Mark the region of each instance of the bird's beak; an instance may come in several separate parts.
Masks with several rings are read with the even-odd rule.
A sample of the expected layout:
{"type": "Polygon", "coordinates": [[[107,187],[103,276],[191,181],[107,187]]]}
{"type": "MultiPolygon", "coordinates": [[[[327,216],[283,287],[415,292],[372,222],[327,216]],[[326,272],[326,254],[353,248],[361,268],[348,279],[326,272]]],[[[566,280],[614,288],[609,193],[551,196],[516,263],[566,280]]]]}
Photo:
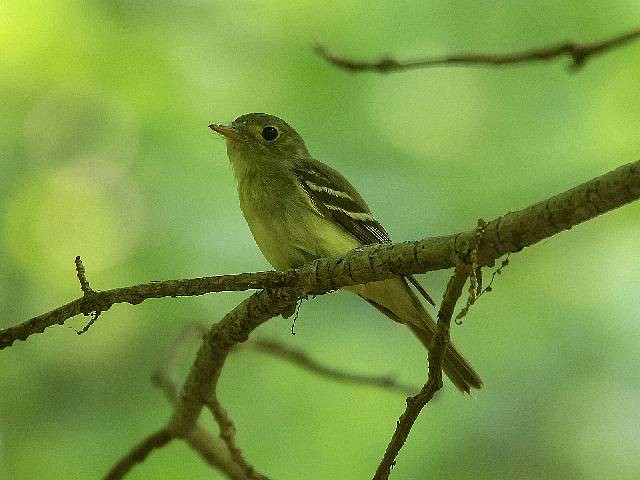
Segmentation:
{"type": "Polygon", "coordinates": [[[229,139],[234,140],[242,140],[243,138],[239,131],[233,125],[215,124],[210,124],[209,127],[214,131],[224,136],[229,139]]]}

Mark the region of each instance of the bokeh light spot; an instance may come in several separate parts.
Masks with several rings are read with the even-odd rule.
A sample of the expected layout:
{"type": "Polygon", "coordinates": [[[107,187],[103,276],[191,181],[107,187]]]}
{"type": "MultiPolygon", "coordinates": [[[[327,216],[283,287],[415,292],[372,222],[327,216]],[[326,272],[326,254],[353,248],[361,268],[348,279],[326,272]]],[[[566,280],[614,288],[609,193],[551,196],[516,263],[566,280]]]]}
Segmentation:
{"type": "Polygon", "coordinates": [[[103,162],[85,161],[32,177],[16,190],[8,200],[5,212],[3,237],[9,254],[15,263],[42,279],[57,281],[57,274],[68,274],[75,256],[80,255],[90,259],[92,272],[107,268],[123,260],[137,242],[140,233],[142,208],[138,196],[132,186],[122,181],[113,181],[118,174],[113,165],[103,162]]]}

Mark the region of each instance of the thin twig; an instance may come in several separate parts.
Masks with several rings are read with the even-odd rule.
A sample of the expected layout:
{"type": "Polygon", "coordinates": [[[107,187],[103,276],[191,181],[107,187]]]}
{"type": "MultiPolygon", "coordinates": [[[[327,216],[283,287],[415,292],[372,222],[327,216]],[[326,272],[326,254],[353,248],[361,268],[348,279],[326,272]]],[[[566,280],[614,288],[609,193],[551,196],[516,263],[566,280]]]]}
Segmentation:
{"type": "Polygon", "coordinates": [[[92,326],[99,317],[102,312],[99,310],[97,310],[92,313],[91,312],[91,317],[89,321],[82,329],[78,330],[76,330],[76,334],[79,335],[85,334],[92,326]]]}
{"type": "Polygon", "coordinates": [[[86,277],[86,272],[82,260],[80,256],[76,256],[75,260],[76,270],[77,276],[82,290],[85,295],[90,295],[93,291],[90,286],[87,278],[86,277]]]}
{"type": "MultiPolygon", "coordinates": [[[[86,271],[80,256],[76,256],[75,259],[76,272],[84,298],[86,299],[92,297],[95,293],[91,288],[88,280],[86,276],[86,271]]],[[[76,330],[76,334],[79,335],[85,334],[95,322],[103,311],[97,308],[92,312],[84,312],[84,316],[91,316],[91,318],[87,324],[80,330],[76,330]]]]}
{"type": "Polygon", "coordinates": [[[509,252],[505,259],[501,263],[499,267],[492,272],[490,280],[488,285],[482,289],[478,295],[478,298],[486,293],[489,293],[493,291],[493,287],[492,286],[497,275],[501,275],[503,271],[509,264],[509,258],[511,254],[509,252]]]}
{"type": "MultiPolygon", "coordinates": [[[[302,349],[295,348],[274,339],[256,338],[245,342],[246,348],[251,348],[255,350],[289,362],[320,376],[334,381],[381,388],[390,390],[409,396],[417,390],[416,386],[399,382],[391,376],[359,374],[328,366],[314,359],[302,349]]],[[[177,380],[176,367],[177,359],[181,354],[183,349],[192,341],[200,338],[208,331],[206,325],[199,323],[193,323],[186,326],[167,353],[165,359],[152,376],[153,383],[165,392],[172,403],[177,397],[178,391],[171,392],[166,388],[170,386],[175,387],[177,380]]]]}
{"type": "Polygon", "coordinates": [[[253,480],[268,480],[268,478],[255,470],[245,458],[241,450],[238,446],[235,440],[236,430],[234,425],[226,410],[222,406],[215,396],[207,401],[207,407],[214,417],[220,428],[220,435],[230,453],[233,460],[243,471],[247,478],[253,480]]]}
{"type": "Polygon", "coordinates": [[[405,395],[410,395],[417,390],[415,386],[401,383],[389,376],[357,374],[345,371],[341,369],[329,367],[313,359],[306,353],[300,349],[296,349],[273,340],[265,339],[261,339],[250,340],[247,345],[261,352],[267,353],[276,357],[284,359],[323,377],[336,381],[362,385],[367,385],[396,391],[405,395]]]}
{"type": "MultiPolygon", "coordinates": [[[[175,405],[178,400],[178,393],[177,364],[186,347],[196,340],[201,338],[203,334],[207,332],[207,328],[203,324],[193,323],[186,326],[170,347],[163,359],[152,374],[152,383],[161,389],[171,404],[175,405]]],[[[209,465],[222,472],[232,480],[249,480],[242,470],[232,459],[229,451],[223,441],[218,438],[212,436],[200,422],[196,422],[192,430],[186,434],[184,439],[209,465]]]]}
{"type": "Polygon", "coordinates": [[[454,273],[448,283],[438,315],[436,332],[432,347],[429,351],[428,360],[428,377],[427,381],[418,394],[406,399],[406,408],[397,423],[395,431],[382,459],[374,475],[373,480],[387,480],[391,470],[395,465],[397,455],[407,439],[411,429],[422,409],[442,387],[442,368],[449,341],[450,322],[457,301],[461,295],[463,287],[469,274],[469,268],[461,266],[456,268],[454,273]]]}
{"type": "Polygon", "coordinates": [[[487,223],[482,219],[478,219],[476,227],[476,236],[475,243],[470,252],[470,269],[468,294],[466,304],[456,316],[454,320],[456,324],[462,324],[461,319],[465,317],[472,305],[474,305],[479,295],[482,279],[480,266],[478,264],[478,251],[487,227],[487,223]]]}
{"type": "Polygon", "coordinates": [[[427,57],[408,60],[398,60],[391,57],[384,57],[375,61],[365,61],[348,58],[330,52],[325,46],[319,45],[314,47],[315,52],[331,64],[351,72],[359,72],[374,71],[380,73],[387,73],[416,68],[423,68],[441,66],[471,65],[482,66],[497,66],[514,65],[527,62],[548,61],[564,56],[569,56],[572,62],[570,66],[573,71],[577,70],[586,64],[592,57],[622,46],[640,38],[640,30],[635,30],[630,32],[601,41],[586,43],[565,42],[541,48],[537,48],[514,53],[489,54],[485,53],[468,53],[427,57]]]}
{"type": "MultiPolygon", "coordinates": [[[[30,335],[43,332],[47,328],[79,314],[108,310],[112,305],[122,303],[138,304],[147,299],[153,298],[201,295],[214,292],[269,288],[298,287],[298,297],[323,294],[345,286],[386,279],[398,275],[404,276],[453,267],[451,251],[458,258],[467,260],[476,239],[476,229],[443,237],[434,237],[412,242],[373,245],[359,248],[341,257],[319,259],[300,268],[281,272],[273,271],[156,282],[96,292],[88,297],[83,297],[22,323],[0,331],[0,349],[6,348],[18,340],[26,340],[30,335]]],[[[483,241],[478,250],[478,266],[491,266],[496,259],[510,252],[516,252],[640,197],[640,161],[636,161],[522,210],[510,212],[488,223],[483,241]]]]}
{"type": "Polygon", "coordinates": [[[132,449],[122,458],[115,465],[104,478],[104,480],[120,480],[137,464],[143,462],[153,450],[161,448],[171,441],[175,436],[165,429],[162,429],[150,435],[132,449]]]}

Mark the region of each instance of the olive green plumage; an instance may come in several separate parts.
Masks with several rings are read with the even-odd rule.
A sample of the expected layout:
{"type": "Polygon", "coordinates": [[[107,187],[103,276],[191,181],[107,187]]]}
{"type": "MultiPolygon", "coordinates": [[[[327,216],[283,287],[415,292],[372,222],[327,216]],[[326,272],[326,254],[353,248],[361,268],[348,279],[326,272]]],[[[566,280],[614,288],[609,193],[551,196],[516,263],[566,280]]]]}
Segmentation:
{"type": "MultiPolygon", "coordinates": [[[[282,270],[299,266],[316,258],[341,255],[363,244],[391,242],[388,234],[374,217],[365,201],[352,185],[337,171],[311,157],[300,135],[284,121],[274,116],[261,113],[250,113],[240,117],[228,125],[210,125],[213,129],[227,138],[227,151],[236,177],[241,209],[258,246],[268,261],[277,269],[282,270]]],[[[435,323],[403,277],[348,287],[393,320],[407,325],[428,349],[431,344],[435,330],[435,323]]],[[[482,382],[479,376],[451,344],[444,365],[445,373],[460,390],[467,392],[472,388],[482,388],[482,382]]]]}

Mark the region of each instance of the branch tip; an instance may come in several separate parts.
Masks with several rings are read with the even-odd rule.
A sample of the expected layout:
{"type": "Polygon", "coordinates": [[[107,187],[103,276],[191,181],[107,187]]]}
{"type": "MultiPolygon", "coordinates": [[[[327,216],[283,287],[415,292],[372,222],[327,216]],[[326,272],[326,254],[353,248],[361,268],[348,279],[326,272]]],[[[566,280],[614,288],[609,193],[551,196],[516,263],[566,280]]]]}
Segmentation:
{"type": "Polygon", "coordinates": [[[88,296],[94,293],[89,284],[89,282],[86,276],[86,272],[82,260],[80,256],[76,256],[75,259],[76,272],[80,285],[82,291],[85,296],[88,296]]]}
{"type": "Polygon", "coordinates": [[[442,369],[449,339],[449,327],[456,302],[460,297],[466,280],[470,273],[469,268],[463,264],[455,269],[453,274],[448,283],[437,317],[437,325],[433,345],[428,354],[428,376],[426,382],[418,394],[412,397],[406,397],[406,409],[397,422],[395,430],[382,459],[374,475],[372,480],[384,480],[388,479],[392,468],[395,466],[398,453],[405,443],[413,425],[424,406],[428,403],[443,386],[442,375],[442,369]]]}

